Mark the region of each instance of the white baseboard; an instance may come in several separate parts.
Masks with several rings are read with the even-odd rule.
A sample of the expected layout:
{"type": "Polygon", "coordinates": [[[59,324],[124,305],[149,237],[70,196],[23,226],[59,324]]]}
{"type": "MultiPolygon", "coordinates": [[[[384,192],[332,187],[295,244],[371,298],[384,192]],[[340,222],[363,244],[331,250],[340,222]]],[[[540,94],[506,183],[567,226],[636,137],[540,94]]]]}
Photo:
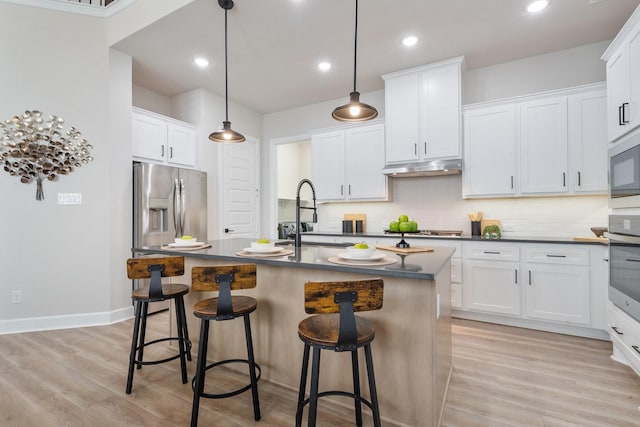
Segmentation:
{"type": "Polygon", "coordinates": [[[107,325],[119,322],[134,317],[133,305],[109,312],[89,313],[31,318],[4,320],[0,320],[0,335],[7,334],[41,331],[74,328],[107,325]]]}

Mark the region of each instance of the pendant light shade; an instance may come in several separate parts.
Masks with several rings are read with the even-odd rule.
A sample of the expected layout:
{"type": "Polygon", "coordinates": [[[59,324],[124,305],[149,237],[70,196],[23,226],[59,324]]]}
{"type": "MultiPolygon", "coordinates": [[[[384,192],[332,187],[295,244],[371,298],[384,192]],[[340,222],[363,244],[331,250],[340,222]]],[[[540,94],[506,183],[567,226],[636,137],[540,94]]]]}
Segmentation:
{"type": "Polygon", "coordinates": [[[354,65],[353,90],[350,94],[350,103],[337,107],[332,113],[333,118],[340,121],[353,122],[365,121],[377,117],[378,113],[374,107],[360,102],[359,98],[360,94],[356,89],[357,54],[357,36],[358,14],[358,0],[355,0],[355,26],[354,49],[354,65]]]}
{"type": "Polygon", "coordinates": [[[227,11],[233,8],[234,4],[233,0],[218,0],[219,6],[225,10],[225,121],[223,121],[223,128],[209,135],[209,139],[215,142],[238,143],[245,141],[245,137],[241,134],[231,129],[231,124],[228,118],[228,70],[227,47],[227,11]]]}

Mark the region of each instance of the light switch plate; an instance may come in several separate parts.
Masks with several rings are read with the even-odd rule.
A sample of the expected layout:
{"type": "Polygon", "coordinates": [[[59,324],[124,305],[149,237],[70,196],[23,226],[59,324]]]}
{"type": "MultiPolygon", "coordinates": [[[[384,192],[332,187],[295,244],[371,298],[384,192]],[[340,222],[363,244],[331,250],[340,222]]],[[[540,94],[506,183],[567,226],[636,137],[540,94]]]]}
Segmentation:
{"type": "Polygon", "coordinates": [[[58,193],[58,205],[81,205],[82,203],[82,194],[80,193],[58,193]]]}

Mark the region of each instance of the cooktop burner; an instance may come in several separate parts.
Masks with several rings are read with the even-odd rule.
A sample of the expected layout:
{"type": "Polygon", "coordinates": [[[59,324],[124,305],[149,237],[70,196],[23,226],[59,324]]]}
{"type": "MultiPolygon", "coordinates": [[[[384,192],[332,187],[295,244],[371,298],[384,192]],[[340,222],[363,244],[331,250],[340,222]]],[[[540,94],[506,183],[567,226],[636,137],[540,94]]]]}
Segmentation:
{"type": "MultiPolygon", "coordinates": [[[[416,232],[410,234],[436,236],[460,237],[464,233],[460,230],[432,230],[426,229],[428,230],[419,230],[416,232]]],[[[388,230],[385,230],[385,234],[400,234],[400,232],[392,232],[388,230]]]]}

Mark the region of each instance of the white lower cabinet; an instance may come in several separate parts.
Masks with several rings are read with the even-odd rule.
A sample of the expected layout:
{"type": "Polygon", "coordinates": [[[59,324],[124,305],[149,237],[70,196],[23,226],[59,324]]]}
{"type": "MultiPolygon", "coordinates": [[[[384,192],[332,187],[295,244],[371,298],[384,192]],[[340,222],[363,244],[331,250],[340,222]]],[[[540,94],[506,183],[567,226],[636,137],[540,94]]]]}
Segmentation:
{"type": "Polygon", "coordinates": [[[629,366],[640,376],[640,323],[632,318],[612,304],[609,304],[608,311],[608,324],[610,337],[613,344],[613,359],[629,366]]]}
{"type": "Polygon", "coordinates": [[[471,243],[464,245],[463,251],[464,259],[465,292],[464,299],[466,309],[494,313],[514,315],[521,315],[521,285],[519,281],[519,250],[517,246],[506,246],[499,243],[493,243],[481,245],[475,245],[471,243]]]}
{"type": "MultiPolygon", "coordinates": [[[[597,260],[598,247],[589,248],[579,245],[525,243],[509,244],[498,242],[463,242],[464,282],[460,298],[464,301],[463,308],[457,312],[462,317],[474,318],[474,313],[482,314],[483,318],[477,319],[570,333],[577,333],[584,328],[601,331],[603,305],[599,300],[607,286],[606,279],[600,273],[601,265],[594,265],[592,274],[591,259],[597,260]]],[[[602,335],[595,333],[587,336],[602,335]]]]}

